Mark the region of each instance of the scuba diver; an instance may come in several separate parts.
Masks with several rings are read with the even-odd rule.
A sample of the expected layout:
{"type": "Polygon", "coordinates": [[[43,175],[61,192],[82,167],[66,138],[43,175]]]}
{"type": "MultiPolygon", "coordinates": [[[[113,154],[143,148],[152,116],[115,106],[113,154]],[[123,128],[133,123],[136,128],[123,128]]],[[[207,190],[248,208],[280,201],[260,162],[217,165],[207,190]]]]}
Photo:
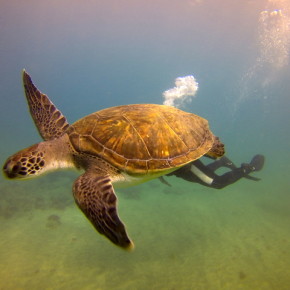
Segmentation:
{"type": "MultiPolygon", "coordinates": [[[[217,189],[221,189],[229,185],[234,183],[240,179],[245,178],[256,181],[258,181],[261,179],[248,175],[253,172],[259,171],[263,168],[264,164],[265,156],[258,154],[253,157],[250,163],[242,163],[240,167],[236,167],[233,162],[224,156],[217,160],[205,166],[200,160],[196,160],[184,166],[179,169],[168,174],[165,176],[175,176],[181,178],[190,182],[194,182],[209,187],[217,189]],[[218,169],[223,167],[227,168],[231,170],[222,175],[218,175],[214,172],[218,169]]],[[[162,176],[159,180],[169,186],[171,186],[162,176]]]]}

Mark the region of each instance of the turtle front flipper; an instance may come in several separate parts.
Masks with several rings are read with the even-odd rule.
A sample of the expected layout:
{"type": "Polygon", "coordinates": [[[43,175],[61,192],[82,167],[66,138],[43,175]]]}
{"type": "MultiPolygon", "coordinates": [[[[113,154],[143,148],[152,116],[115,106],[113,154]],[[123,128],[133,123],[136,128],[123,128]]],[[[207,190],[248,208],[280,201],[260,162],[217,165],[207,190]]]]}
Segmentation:
{"type": "Polygon", "coordinates": [[[27,72],[23,69],[23,82],[25,93],[29,107],[31,115],[40,134],[44,140],[51,140],[60,137],[65,131],[69,126],[69,125],[66,119],[62,114],[50,100],[47,95],[43,94],[36,88],[27,72]]]}
{"type": "Polygon", "coordinates": [[[74,197],[76,202],[79,207],[101,235],[102,233],[115,244],[126,249],[132,249],[134,246],[128,236],[124,225],[118,217],[117,208],[117,198],[114,192],[110,177],[107,175],[96,174],[96,171],[88,171],[79,177],[75,182],[73,188],[74,197]]]}

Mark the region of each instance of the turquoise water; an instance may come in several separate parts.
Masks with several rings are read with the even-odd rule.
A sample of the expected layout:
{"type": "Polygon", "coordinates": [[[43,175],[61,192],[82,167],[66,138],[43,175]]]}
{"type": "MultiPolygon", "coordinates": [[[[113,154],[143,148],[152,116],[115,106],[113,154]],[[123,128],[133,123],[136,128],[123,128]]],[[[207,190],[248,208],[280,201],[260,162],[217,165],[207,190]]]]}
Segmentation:
{"type": "Polygon", "coordinates": [[[52,1],[48,2],[11,0],[0,4],[0,81],[2,105],[0,109],[0,160],[2,165],[8,156],[40,140],[27,108],[21,82],[21,69],[26,68],[41,91],[47,94],[71,123],[87,114],[110,106],[134,103],[163,103],[162,92],[174,86],[174,78],[193,74],[200,85],[195,97],[182,108],[207,118],[213,131],[225,143],[227,154],[237,165],[248,162],[257,152],[266,156],[266,164],[262,171],[254,174],[262,181],[242,180],[221,190],[207,188],[172,177],[166,179],[173,185],[169,187],[156,180],[134,187],[116,191],[119,199],[119,212],[135,245],[134,252],[126,252],[117,248],[96,232],[76,206],[71,193],[72,183],[80,174],[76,171],[60,171],[26,181],[12,181],[0,176],[0,289],[239,289],[290,289],[290,156],[289,151],[290,71],[289,67],[290,5],[286,0],[266,1],[227,1],[221,0],[177,1],[82,1],[52,1]]]}

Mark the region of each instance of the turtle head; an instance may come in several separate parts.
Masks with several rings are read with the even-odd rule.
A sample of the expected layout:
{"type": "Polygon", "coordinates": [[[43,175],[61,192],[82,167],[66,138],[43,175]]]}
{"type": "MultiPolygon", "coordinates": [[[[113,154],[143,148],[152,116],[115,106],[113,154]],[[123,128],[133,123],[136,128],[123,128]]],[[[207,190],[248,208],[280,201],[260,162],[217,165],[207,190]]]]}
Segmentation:
{"type": "Polygon", "coordinates": [[[20,151],[13,155],[8,158],[3,167],[4,174],[11,179],[18,179],[31,178],[43,174],[43,173],[61,168],[75,168],[75,164],[67,141],[68,137],[64,136],[53,140],[51,140],[38,143],[20,151]]]}
{"type": "Polygon", "coordinates": [[[27,178],[35,176],[41,173],[45,167],[46,162],[45,159],[45,152],[39,149],[39,144],[37,144],[20,151],[8,158],[6,162],[3,167],[3,171],[8,178],[13,179],[27,178]]]}

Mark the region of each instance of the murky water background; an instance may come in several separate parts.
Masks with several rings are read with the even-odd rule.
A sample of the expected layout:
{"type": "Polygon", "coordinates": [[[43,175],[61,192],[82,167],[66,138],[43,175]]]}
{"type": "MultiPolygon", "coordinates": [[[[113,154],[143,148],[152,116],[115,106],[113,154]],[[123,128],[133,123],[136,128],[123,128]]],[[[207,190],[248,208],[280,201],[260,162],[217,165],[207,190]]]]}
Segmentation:
{"type": "Polygon", "coordinates": [[[227,154],[237,165],[251,160],[252,156],[258,153],[266,155],[264,170],[255,174],[262,181],[256,182],[245,179],[221,190],[210,189],[171,177],[166,178],[173,185],[169,187],[156,180],[138,186],[116,191],[119,198],[119,212],[136,247],[135,252],[127,253],[114,246],[96,232],[75,205],[71,192],[72,183],[80,173],[73,171],[56,172],[33,180],[21,181],[10,181],[0,177],[0,289],[230,289],[289,289],[290,285],[290,153],[289,43],[290,35],[290,5],[287,0],[263,1],[164,1],[67,1],[13,1],[0,2],[0,85],[1,89],[0,126],[1,139],[0,158],[2,164],[9,155],[40,140],[27,109],[21,83],[21,69],[26,69],[42,92],[46,92],[71,122],[87,114],[109,106],[133,103],[162,103],[162,92],[171,88],[175,77],[193,74],[199,83],[199,89],[194,99],[184,109],[207,118],[213,131],[226,144],[227,154]]]}

